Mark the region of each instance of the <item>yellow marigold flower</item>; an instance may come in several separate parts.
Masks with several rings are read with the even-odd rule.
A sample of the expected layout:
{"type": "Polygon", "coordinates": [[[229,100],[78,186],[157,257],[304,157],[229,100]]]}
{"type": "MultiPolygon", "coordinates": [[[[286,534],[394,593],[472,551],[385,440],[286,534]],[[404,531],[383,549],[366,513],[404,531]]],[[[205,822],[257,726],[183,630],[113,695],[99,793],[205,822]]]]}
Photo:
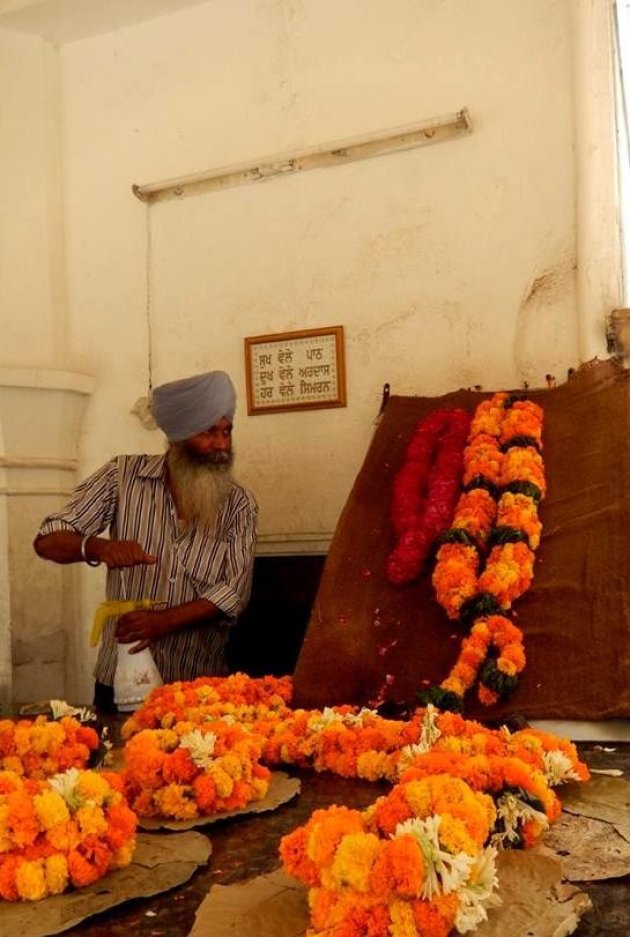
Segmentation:
{"type": "Polygon", "coordinates": [[[210,766],[207,772],[214,782],[217,790],[217,794],[220,799],[227,799],[232,793],[234,785],[234,781],[224,769],[218,763],[210,766]]]}
{"type": "Polygon", "coordinates": [[[135,850],[136,842],[135,838],[126,842],[113,854],[111,862],[111,868],[113,869],[126,867],[131,863],[135,850]]]}
{"type": "MultiPolygon", "coordinates": [[[[177,735],[177,744],[179,744],[179,739],[183,736],[188,734],[198,728],[197,723],[187,716],[185,719],[179,719],[172,731],[177,735]]],[[[187,710],[187,715],[189,711],[187,710]]]]}
{"type": "Polygon", "coordinates": [[[45,897],[47,892],[46,885],[46,879],[43,859],[24,861],[18,864],[15,874],[16,886],[20,898],[27,900],[38,901],[45,897]]]}
{"type": "Polygon", "coordinates": [[[67,822],[70,818],[68,807],[64,799],[55,791],[51,789],[37,794],[33,799],[33,803],[36,815],[44,830],[46,830],[56,825],[67,822]]]}
{"type": "Polygon", "coordinates": [[[441,683],[441,687],[454,693],[462,697],[468,687],[459,677],[452,673],[451,675],[441,683]]]}
{"type": "Polygon", "coordinates": [[[46,751],[49,745],[50,734],[46,725],[41,725],[34,724],[31,731],[30,746],[31,750],[40,755],[46,751]]]}
{"type": "Polygon", "coordinates": [[[81,772],[76,786],[76,791],[81,800],[84,802],[100,805],[107,801],[112,792],[107,780],[96,772],[87,770],[81,772]]]}
{"type": "Polygon", "coordinates": [[[429,786],[422,780],[417,781],[412,781],[404,785],[404,789],[405,797],[411,808],[415,816],[422,818],[433,812],[431,792],[429,786]]]}
{"type": "Polygon", "coordinates": [[[359,754],[357,758],[357,777],[372,781],[382,780],[380,779],[394,780],[397,774],[395,762],[390,754],[386,752],[370,750],[359,754]]]}
{"type": "Polygon", "coordinates": [[[399,899],[393,899],[389,905],[389,910],[391,918],[391,922],[389,930],[391,937],[417,937],[418,933],[415,922],[412,906],[410,902],[399,899]]]}
{"type": "Polygon", "coordinates": [[[233,779],[238,780],[242,778],[244,773],[243,764],[241,760],[235,752],[229,752],[220,758],[220,765],[233,779]]]}
{"type": "Polygon", "coordinates": [[[269,788],[269,781],[261,778],[253,778],[251,782],[251,786],[253,794],[253,800],[260,800],[265,796],[269,788]]]}
{"type": "Polygon", "coordinates": [[[194,729],[193,723],[177,723],[173,729],[165,729],[157,733],[157,737],[160,750],[165,751],[171,751],[178,746],[180,737],[187,732],[194,729]]]}
{"type": "Polygon", "coordinates": [[[447,851],[453,854],[464,852],[469,855],[476,855],[478,851],[478,845],[469,834],[463,821],[446,813],[442,815],[439,831],[439,839],[447,851]]]}
{"type": "Polygon", "coordinates": [[[172,783],[154,792],[154,799],[161,816],[179,819],[191,819],[198,815],[197,805],[190,787],[172,783]]]}
{"type": "Polygon", "coordinates": [[[68,870],[66,858],[63,854],[56,854],[45,859],[45,877],[47,892],[50,894],[61,894],[66,889],[68,882],[68,870]]]}
{"type": "Polygon", "coordinates": [[[94,805],[86,805],[79,808],[75,814],[75,819],[78,824],[82,834],[85,836],[92,835],[100,836],[105,834],[108,829],[108,822],[101,807],[94,805]]]}
{"type": "Polygon", "coordinates": [[[370,874],[380,848],[379,837],[372,833],[359,832],[346,835],[337,847],[331,868],[322,871],[322,884],[326,887],[336,887],[349,886],[360,892],[368,892],[370,874]]]}

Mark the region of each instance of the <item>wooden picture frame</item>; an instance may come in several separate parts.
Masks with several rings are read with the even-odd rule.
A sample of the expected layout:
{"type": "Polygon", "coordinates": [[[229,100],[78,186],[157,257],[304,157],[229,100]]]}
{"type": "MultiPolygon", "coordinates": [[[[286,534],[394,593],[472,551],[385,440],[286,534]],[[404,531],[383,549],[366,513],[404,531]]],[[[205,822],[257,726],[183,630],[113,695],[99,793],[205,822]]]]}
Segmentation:
{"type": "Polygon", "coordinates": [[[346,406],[346,391],[343,325],[250,337],[244,339],[248,415],[254,415],[275,412],[346,406]]]}

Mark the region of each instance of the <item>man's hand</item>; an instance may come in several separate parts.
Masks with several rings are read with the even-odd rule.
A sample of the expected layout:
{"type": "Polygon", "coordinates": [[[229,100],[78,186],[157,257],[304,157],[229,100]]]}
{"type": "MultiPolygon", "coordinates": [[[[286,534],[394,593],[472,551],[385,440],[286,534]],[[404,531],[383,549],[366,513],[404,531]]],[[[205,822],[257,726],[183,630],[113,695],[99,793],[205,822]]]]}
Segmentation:
{"type": "Polygon", "coordinates": [[[146,564],[151,565],[156,563],[157,557],[153,555],[148,554],[137,541],[120,541],[95,538],[87,542],[87,553],[104,563],[109,568],[120,568],[146,564]]]}
{"type": "Polygon", "coordinates": [[[141,564],[155,564],[158,558],[147,553],[138,542],[129,540],[116,541],[94,535],[87,538],[82,553],[83,535],[74,531],[64,530],[36,537],[34,544],[35,552],[44,559],[63,564],[80,562],[87,557],[88,561],[96,561],[104,563],[108,568],[128,567],[141,564]]]}
{"type": "Polygon", "coordinates": [[[115,636],[120,644],[135,644],[129,649],[129,653],[137,653],[149,646],[153,640],[171,632],[175,627],[168,610],[152,610],[138,609],[121,615],[116,623],[115,636]]]}

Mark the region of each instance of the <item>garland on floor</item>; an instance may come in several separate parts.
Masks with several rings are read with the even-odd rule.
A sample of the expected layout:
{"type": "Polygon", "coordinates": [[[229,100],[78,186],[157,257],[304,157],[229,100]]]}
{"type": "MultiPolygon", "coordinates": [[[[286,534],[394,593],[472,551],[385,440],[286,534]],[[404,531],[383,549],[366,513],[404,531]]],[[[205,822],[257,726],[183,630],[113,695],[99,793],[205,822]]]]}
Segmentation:
{"type": "Polygon", "coordinates": [[[470,424],[470,417],[464,410],[443,408],[434,411],[419,422],[406,449],[404,462],[394,479],[391,516],[397,540],[396,545],[387,558],[386,569],[388,580],[397,585],[408,583],[417,578],[437,538],[450,524],[460,488],[464,448],[470,424]]]}
{"type": "Polygon", "coordinates": [[[56,721],[41,715],[32,720],[22,719],[16,721],[8,719],[0,719],[0,770],[14,772],[20,776],[42,780],[72,768],[82,769],[87,767],[93,754],[97,752],[100,744],[99,734],[93,727],[83,725],[72,716],[64,716],[56,721]]]}
{"type": "Polygon", "coordinates": [[[123,779],[126,795],[133,810],[141,817],[185,820],[220,812],[240,809],[252,802],[263,798],[268,791],[270,770],[259,762],[262,746],[261,739],[234,722],[216,719],[196,726],[189,722],[177,722],[169,729],[145,729],[132,736],[125,745],[123,779]]]}
{"type": "Polygon", "coordinates": [[[499,901],[494,893],[498,883],[495,871],[496,849],[485,845],[495,818],[494,802],[487,795],[474,791],[459,778],[440,776],[400,784],[364,812],[337,806],[315,811],[308,822],[281,840],[280,853],[286,871],[309,888],[310,926],[307,937],[330,935],[366,935],[400,937],[447,937],[454,926],[461,933],[472,930],[487,917],[486,909],[499,901]]]}
{"type": "Polygon", "coordinates": [[[142,729],[172,728],[175,723],[190,721],[196,725],[217,718],[229,718],[240,723],[249,723],[286,709],[292,698],[293,686],[291,677],[266,676],[258,678],[252,678],[242,673],[236,673],[225,677],[200,677],[191,681],[178,681],[153,689],[141,707],[126,720],[122,728],[122,737],[126,740],[142,729]]]}
{"type": "Polygon", "coordinates": [[[119,776],[111,772],[82,771],[73,768],[46,781],[24,779],[11,771],[0,771],[0,898],[9,901],[25,900],[34,901],[62,893],[70,886],[83,887],[91,884],[113,870],[124,867],[131,862],[135,847],[136,817],[125,802],[119,776]]]}
{"type": "Polygon", "coordinates": [[[545,476],[541,453],[543,412],[536,403],[500,392],[478,406],[471,424],[469,443],[464,453],[464,492],[458,502],[452,527],[442,536],[433,577],[436,597],[449,617],[471,632],[462,643],[460,655],[448,676],[440,685],[421,693],[422,702],[433,702],[442,709],[462,709],[464,695],[479,677],[478,696],[486,706],[512,692],[525,665],[523,635],[506,614],[514,601],[526,592],[533,579],[534,553],[540,542],[541,526],[537,508],[545,493],[545,476]]]}

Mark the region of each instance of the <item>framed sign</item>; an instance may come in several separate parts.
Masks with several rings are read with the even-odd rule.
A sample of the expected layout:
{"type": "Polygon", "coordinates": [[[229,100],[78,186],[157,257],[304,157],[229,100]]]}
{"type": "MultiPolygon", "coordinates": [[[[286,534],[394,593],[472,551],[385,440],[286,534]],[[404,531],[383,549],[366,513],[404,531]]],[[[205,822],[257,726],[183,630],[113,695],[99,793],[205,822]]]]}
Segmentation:
{"type": "Polygon", "coordinates": [[[343,335],[343,325],[324,328],[257,336],[245,338],[245,353],[248,414],[253,415],[288,410],[339,407],[346,405],[345,369],[343,335]]]}

